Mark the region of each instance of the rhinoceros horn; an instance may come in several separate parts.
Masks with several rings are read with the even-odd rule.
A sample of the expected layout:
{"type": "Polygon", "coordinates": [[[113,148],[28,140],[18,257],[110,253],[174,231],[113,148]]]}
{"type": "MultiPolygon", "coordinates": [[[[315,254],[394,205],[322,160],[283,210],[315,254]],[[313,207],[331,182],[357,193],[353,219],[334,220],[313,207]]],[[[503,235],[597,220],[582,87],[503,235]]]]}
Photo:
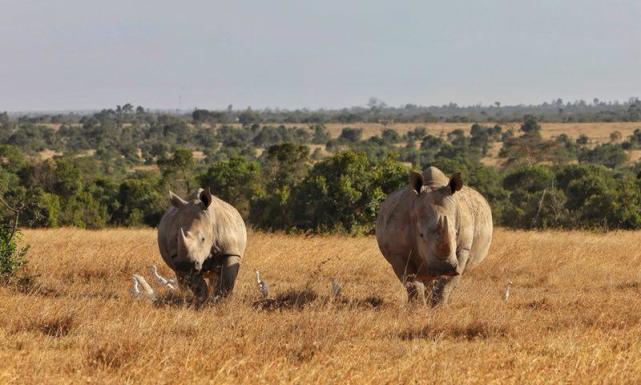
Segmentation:
{"type": "Polygon", "coordinates": [[[188,242],[188,238],[181,226],[180,231],[180,238],[182,242],[183,246],[186,246],[188,242]]]}
{"type": "Polygon", "coordinates": [[[447,216],[439,217],[438,224],[438,229],[439,233],[438,235],[437,256],[443,258],[448,258],[451,252],[450,246],[449,231],[448,221],[447,216]]]}

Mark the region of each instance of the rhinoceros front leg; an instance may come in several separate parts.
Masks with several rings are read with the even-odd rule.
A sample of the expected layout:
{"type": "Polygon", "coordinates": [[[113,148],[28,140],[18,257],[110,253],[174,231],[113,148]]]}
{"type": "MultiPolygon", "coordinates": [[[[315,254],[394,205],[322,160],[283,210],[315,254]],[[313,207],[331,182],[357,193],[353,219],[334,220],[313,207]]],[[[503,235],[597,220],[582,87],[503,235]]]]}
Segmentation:
{"type": "Polygon", "coordinates": [[[426,305],[426,298],[425,294],[426,290],[425,286],[422,281],[416,280],[411,280],[404,283],[408,294],[408,302],[413,303],[421,304],[422,305],[426,305]]]}
{"type": "Polygon", "coordinates": [[[239,271],[240,265],[240,256],[227,256],[222,262],[222,270],[220,276],[220,284],[216,294],[223,297],[227,296],[231,294],[234,288],[236,279],[239,271]]]}
{"type": "Polygon", "coordinates": [[[217,267],[210,270],[202,274],[206,280],[207,280],[211,296],[215,298],[217,292],[220,285],[221,277],[221,266],[217,266],[217,267]]]}
{"type": "Polygon", "coordinates": [[[458,246],[456,253],[456,258],[458,262],[457,271],[459,275],[454,276],[440,277],[433,281],[431,286],[430,303],[432,307],[442,305],[447,305],[450,301],[450,296],[458,284],[470,258],[470,247],[464,242],[458,246]]]}
{"type": "Polygon", "coordinates": [[[432,282],[430,302],[432,306],[445,305],[449,303],[451,293],[458,284],[462,274],[465,270],[470,254],[469,255],[470,247],[463,246],[458,247],[457,254],[457,258],[458,264],[457,271],[459,275],[453,276],[443,276],[438,278],[432,282]]]}
{"type": "Polygon", "coordinates": [[[425,286],[421,281],[416,279],[417,272],[411,260],[409,255],[403,256],[400,255],[389,259],[395,274],[404,286],[407,292],[408,298],[408,302],[411,303],[425,304],[425,286]]]}
{"type": "Polygon", "coordinates": [[[176,275],[178,287],[181,293],[190,292],[194,295],[195,299],[195,303],[199,305],[206,301],[208,295],[209,289],[202,274],[198,273],[193,273],[177,272],[176,275]]]}
{"type": "Polygon", "coordinates": [[[460,275],[458,276],[444,276],[437,279],[433,281],[431,290],[430,301],[431,306],[433,307],[441,305],[445,305],[449,303],[451,293],[458,284],[460,280],[460,275]]]}
{"type": "Polygon", "coordinates": [[[196,299],[196,304],[201,304],[207,300],[209,290],[206,282],[202,274],[196,273],[198,274],[193,274],[190,278],[188,283],[189,287],[196,299]]]}

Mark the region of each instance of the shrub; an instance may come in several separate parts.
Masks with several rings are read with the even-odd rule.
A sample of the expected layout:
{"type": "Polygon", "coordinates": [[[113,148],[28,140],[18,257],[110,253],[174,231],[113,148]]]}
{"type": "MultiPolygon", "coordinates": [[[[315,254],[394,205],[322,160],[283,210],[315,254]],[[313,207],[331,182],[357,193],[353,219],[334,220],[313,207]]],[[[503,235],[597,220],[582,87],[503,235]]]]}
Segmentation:
{"type": "Polygon", "coordinates": [[[578,158],[580,162],[584,163],[601,164],[607,166],[605,167],[614,168],[619,167],[627,161],[628,157],[621,145],[608,143],[597,146],[592,149],[585,150],[580,154],[578,158]]]}
{"type": "Polygon", "coordinates": [[[26,254],[29,246],[23,247],[18,246],[17,242],[21,235],[20,231],[17,227],[17,223],[0,225],[0,281],[5,280],[13,275],[22,267],[26,264],[26,254]]]}
{"type": "Polygon", "coordinates": [[[293,200],[293,214],[296,227],[325,231],[343,231],[351,233],[368,233],[372,231],[378,207],[387,194],[402,186],[407,181],[407,169],[401,164],[392,160],[376,161],[368,158],[365,154],[347,151],[316,164],[296,189],[293,200]]]}
{"type": "Polygon", "coordinates": [[[198,177],[199,185],[205,188],[209,187],[213,194],[235,206],[245,219],[249,215],[250,205],[252,198],[262,195],[260,173],[261,169],[258,162],[252,161],[240,156],[233,156],[228,160],[222,160],[215,162],[208,168],[207,172],[198,177]]]}

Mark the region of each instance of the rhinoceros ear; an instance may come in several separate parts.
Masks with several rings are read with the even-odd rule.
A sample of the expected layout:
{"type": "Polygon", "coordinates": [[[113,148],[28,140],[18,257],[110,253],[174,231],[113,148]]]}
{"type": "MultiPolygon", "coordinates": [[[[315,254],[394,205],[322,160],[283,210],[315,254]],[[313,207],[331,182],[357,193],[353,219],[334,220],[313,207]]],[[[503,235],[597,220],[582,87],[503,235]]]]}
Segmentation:
{"type": "Polygon", "coordinates": [[[462,176],[460,172],[457,172],[450,178],[449,185],[451,193],[453,194],[457,191],[461,190],[463,186],[463,181],[462,176]]]}
{"type": "Polygon", "coordinates": [[[199,195],[199,199],[200,199],[203,206],[203,210],[204,210],[208,209],[211,204],[213,200],[213,198],[209,186],[206,190],[202,190],[199,195]]]}
{"type": "Polygon", "coordinates": [[[177,195],[170,191],[169,193],[170,197],[170,201],[173,206],[177,208],[183,207],[183,206],[187,204],[187,202],[177,195]]]}
{"type": "Polygon", "coordinates": [[[422,174],[419,173],[414,171],[410,171],[409,178],[410,186],[417,194],[421,194],[421,189],[424,183],[422,174]]]}

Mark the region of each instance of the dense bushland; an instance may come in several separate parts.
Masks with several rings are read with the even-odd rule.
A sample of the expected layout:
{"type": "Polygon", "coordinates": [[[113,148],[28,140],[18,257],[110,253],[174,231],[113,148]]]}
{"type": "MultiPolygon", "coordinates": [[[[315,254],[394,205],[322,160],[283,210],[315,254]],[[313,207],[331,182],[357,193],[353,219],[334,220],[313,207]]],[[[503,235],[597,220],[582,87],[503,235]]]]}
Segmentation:
{"type": "MultiPolygon", "coordinates": [[[[361,129],[347,126],[333,139],[322,124],[291,126],[263,124],[248,110],[245,115],[226,112],[242,121],[242,125],[212,124],[212,112],[195,111],[191,120],[169,115],[155,114],[125,106],[80,118],[78,124],[62,121],[57,129],[29,118],[0,119],[0,197],[23,206],[23,223],[35,227],[75,226],[88,227],[157,225],[167,203],[169,189],[183,195],[199,186],[210,187],[215,194],[235,205],[251,226],[262,229],[362,233],[371,233],[378,207],[388,193],[406,184],[408,171],[435,165],[447,173],[462,172],[466,182],[489,198],[496,224],[517,228],[641,228],[641,165],[629,163],[626,151],[641,148],[641,128],[627,139],[613,134],[610,143],[593,144],[585,136],[574,140],[566,135],[544,140],[537,116],[525,115],[518,130],[505,130],[499,125],[472,124],[468,133],[462,129],[435,135],[420,126],[404,134],[388,129],[364,140],[361,129]],[[499,147],[500,166],[488,167],[482,161],[495,146],[499,147]],[[40,155],[45,151],[53,152],[53,157],[43,160],[40,155]]],[[[5,218],[11,213],[0,211],[5,218]]]]}

